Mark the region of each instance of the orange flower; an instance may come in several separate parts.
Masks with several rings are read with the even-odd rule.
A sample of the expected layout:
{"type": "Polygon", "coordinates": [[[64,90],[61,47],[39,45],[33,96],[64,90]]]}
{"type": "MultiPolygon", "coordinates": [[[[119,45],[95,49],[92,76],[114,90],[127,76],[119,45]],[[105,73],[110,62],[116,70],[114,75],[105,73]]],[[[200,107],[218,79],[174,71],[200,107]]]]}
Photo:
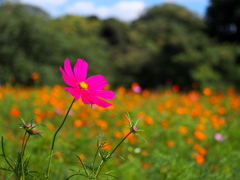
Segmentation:
{"type": "Polygon", "coordinates": [[[121,94],[125,94],[126,93],[126,89],[123,87],[119,87],[117,90],[117,92],[121,94]]]}
{"type": "Polygon", "coordinates": [[[229,96],[230,94],[230,96],[234,95],[234,90],[235,92],[234,88],[230,87],[228,88],[226,89],[228,90],[226,90],[229,96]]]}
{"type": "Polygon", "coordinates": [[[142,166],[145,170],[146,169],[150,168],[150,164],[146,163],[143,163],[142,166]]]}
{"type": "Polygon", "coordinates": [[[225,121],[223,117],[220,117],[216,115],[215,115],[211,117],[211,122],[213,126],[214,129],[217,130],[226,123],[225,122],[225,121]]]}
{"type": "Polygon", "coordinates": [[[196,129],[199,130],[204,130],[205,129],[205,125],[203,124],[197,124],[197,125],[196,129]]]}
{"type": "Polygon", "coordinates": [[[73,126],[76,128],[81,127],[83,124],[82,120],[78,119],[74,121],[73,126]]]}
{"type": "Polygon", "coordinates": [[[140,118],[144,118],[145,114],[143,111],[139,111],[138,114],[139,119],[140,118]]]}
{"type": "Polygon", "coordinates": [[[177,107],[176,113],[180,115],[187,114],[188,112],[188,108],[184,107],[179,107],[178,109],[177,107]]]}
{"type": "Polygon", "coordinates": [[[165,110],[164,106],[160,104],[157,106],[157,109],[159,113],[163,113],[165,110]]]}
{"type": "Polygon", "coordinates": [[[142,91],[142,96],[144,97],[148,97],[150,95],[150,91],[145,89],[145,90],[142,91]]]}
{"type": "Polygon", "coordinates": [[[210,96],[211,94],[211,89],[209,88],[204,88],[203,90],[203,94],[207,96],[210,96]]]}
{"type": "Polygon", "coordinates": [[[198,144],[194,144],[193,148],[197,151],[198,151],[198,153],[202,155],[206,155],[207,152],[206,149],[205,149],[201,146],[198,144]]]}
{"type": "Polygon", "coordinates": [[[187,127],[183,126],[181,126],[178,128],[178,132],[182,134],[186,134],[188,131],[187,127]]]}
{"type": "Polygon", "coordinates": [[[19,117],[20,116],[20,112],[16,107],[12,107],[9,113],[11,116],[15,117],[19,117]]]}
{"type": "Polygon", "coordinates": [[[226,108],[222,106],[220,106],[220,108],[219,106],[217,110],[219,113],[220,114],[222,115],[226,113],[226,108]]]}
{"type": "Polygon", "coordinates": [[[47,128],[53,131],[55,128],[53,124],[49,123],[47,124],[47,128]]]}
{"type": "MultiPolygon", "coordinates": [[[[130,141],[129,142],[133,143],[137,142],[137,140],[134,135],[135,134],[131,134],[126,138],[130,141]]],[[[129,129],[125,129],[123,132],[123,136],[125,136],[129,133],[129,129]]]]}
{"type": "Polygon", "coordinates": [[[142,150],[141,154],[144,156],[148,155],[148,151],[146,150],[142,150]]]}
{"type": "Polygon", "coordinates": [[[200,154],[196,155],[195,158],[196,162],[200,165],[204,164],[205,160],[204,156],[200,154]]]}
{"type": "Polygon", "coordinates": [[[204,155],[206,155],[207,152],[206,149],[205,149],[202,147],[201,147],[199,148],[198,148],[197,152],[198,150],[199,154],[204,155]]]}
{"type": "Polygon", "coordinates": [[[41,123],[42,122],[42,118],[38,116],[35,118],[35,122],[37,123],[41,123]]]}
{"type": "Polygon", "coordinates": [[[60,153],[56,153],[55,156],[58,158],[62,157],[62,153],[58,152],[60,153]]]}
{"type": "Polygon", "coordinates": [[[204,116],[208,117],[213,113],[209,110],[205,110],[204,112],[204,116]]]}
{"type": "Polygon", "coordinates": [[[196,151],[199,147],[202,147],[198,144],[194,144],[193,147],[196,151]]]}
{"type": "Polygon", "coordinates": [[[144,119],[147,124],[152,125],[154,122],[153,118],[149,116],[146,116],[145,119],[144,119]]]}
{"type": "Polygon", "coordinates": [[[211,97],[210,99],[210,103],[213,105],[217,104],[218,102],[218,98],[216,97],[211,97]]]}
{"type": "Polygon", "coordinates": [[[107,145],[102,147],[102,149],[106,150],[110,150],[112,147],[113,146],[109,143],[107,143],[107,145]]]}
{"type": "Polygon", "coordinates": [[[39,74],[35,72],[31,74],[31,78],[35,81],[39,79],[39,74]]]}
{"type": "Polygon", "coordinates": [[[48,115],[46,116],[51,118],[54,117],[55,113],[52,111],[47,111],[46,115],[48,115]]]}
{"type": "Polygon", "coordinates": [[[197,130],[194,132],[194,134],[195,138],[202,141],[203,139],[204,141],[207,137],[206,134],[201,131],[197,130]]]}
{"type": "Polygon", "coordinates": [[[174,85],[173,84],[172,89],[174,92],[179,92],[180,90],[180,86],[178,85],[174,85]]]}
{"type": "Polygon", "coordinates": [[[160,122],[161,126],[162,126],[166,129],[170,128],[169,127],[169,125],[168,121],[164,120],[160,122]]]}
{"type": "Polygon", "coordinates": [[[116,138],[121,138],[122,137],[122,133],[118,131],[116,131],[115,130],[114,135],[116,138]]]}
{"type": "Polygon", "coordinates": [[[85,158],[85,155],[81,153],[81,154],[78,155],[79,159],[80,158],[83,162],[85,158]]]}
{"type": "Polygon", "coordinates": [[[107,130],[108,126],[107,122],[104,120],[98,120],[97,123],[97,125],[103,129],[103,130],[107,130]]]}
{"type": "Polygon", "coordinates": [[[198,108],[194,109],[193,109],[191,113],[191,116],[194,117],[201,115],[200,114],[200,109],[196,109],[198,108]]]}
{"type": "Polygon", "coordinates": [[[175,146],[175,142],[172,140],[168,140],[166,143],[168,147],[174,147],[175,146]]]}

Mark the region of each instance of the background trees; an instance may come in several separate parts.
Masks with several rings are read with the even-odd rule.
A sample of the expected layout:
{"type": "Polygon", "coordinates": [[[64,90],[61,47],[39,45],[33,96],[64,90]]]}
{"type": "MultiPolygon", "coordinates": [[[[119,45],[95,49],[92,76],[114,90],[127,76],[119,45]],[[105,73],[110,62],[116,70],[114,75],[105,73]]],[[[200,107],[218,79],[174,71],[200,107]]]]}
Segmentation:
{"type": "Polygon", "coordinates": [[[210,36],[215,37],[219,40],[221,41],[232,42],[240,43],[240,33],[239,28],[240,30],[240,1],[236,0],[210,0],[210,5],[207,9],[206,18],[207,28],[207,32],[208,32],[210,36]]]}
{"type": "Polygon", "coordinates": [[[95,17],[83,17],[68,15],[54,19],[51,19],[47,13],[36,7],[25,5],[6,5],[1,7],[0,12],[0,83],[2,84],[10,81],[27,85],[32,85],[33,81],[31,77],[31,72],[37,72],[40,76],[39,85],[44,84],[62,83],[61,76],[57,67],[61,66],[64,59],[69,58],[74,62],[78,57],[87,60],[91,65],[89,70],[90,74],[104,73],[110,83],[116,86],[122,85],[128,86],[135,81],[139,82],[143,87],[154,88],[162,87],[166,85],[178,84],[183,87],[190,88],[192,83],[196,83],[201,87],[210,86],[218,88],[228,86],[232,86],[239,87],[240,68],[239,57],[240,53],[238,41],[234,36],[237,36],[237,28],[229,33],[226,28],[229,24],[233,24],[233,27],[238,27],[238,10],[236,6],[231,14],[228,14],[234,3],[237,5],[235,1],[217,1],[212,0],[207,12],[205,21],[192,12],[185,8],[174,4],[165,4],[148,8],[145,13],[135,21],[130,23],[125,23],[115,19],[101,20],[95,17]],[[225,12],[220,10],[223,6],[228,7],[225,12]],[[229,2],[229,6],[225,4],[229,2]]]}

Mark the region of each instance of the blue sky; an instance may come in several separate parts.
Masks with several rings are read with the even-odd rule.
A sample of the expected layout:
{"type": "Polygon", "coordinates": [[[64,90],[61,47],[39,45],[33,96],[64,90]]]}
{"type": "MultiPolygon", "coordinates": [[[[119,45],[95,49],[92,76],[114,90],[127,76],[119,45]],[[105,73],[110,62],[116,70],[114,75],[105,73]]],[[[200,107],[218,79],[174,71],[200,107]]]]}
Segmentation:
{"type": "Polygon", "coordinates": [[[21,3],[29,4],[37,6],[41,8],[50,14],[54,18],[67,14],[73,14],[83,16],[95,15],[102,19],[105,19],[110,17],[114,17],[119,19],[123,21],[131,21],[138,18],[144,11],[147,8],[165,3],[175,3],[184,6],[190,10],[197,13],[200,16],[204,16],[205,12],[210,0],[20,0],[21,3]]]}

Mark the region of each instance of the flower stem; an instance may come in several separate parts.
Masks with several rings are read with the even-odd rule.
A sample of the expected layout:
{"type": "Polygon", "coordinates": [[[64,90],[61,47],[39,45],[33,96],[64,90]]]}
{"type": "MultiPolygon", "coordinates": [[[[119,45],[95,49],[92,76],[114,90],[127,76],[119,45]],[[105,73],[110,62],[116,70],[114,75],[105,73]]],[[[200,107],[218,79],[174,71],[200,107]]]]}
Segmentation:
{"type": "Polygon", "coordinates": [[[112,155],[116,150],[125,140],[132,132],[131,130],[118,144],[112,151],[103,158],[97,170],[95,177],[97,179],[100,174],[101,171],[107,161],[112,155]]]}
{"type": "Polygon", "coordinates": [[[3,140],[4,142],[2,135],[1,137],[1,143],[2,151],[2,155],[9,166],[12,170],[13,172],[14,170],[14,168],[13,167],[8,160],[6,155],[5,152],[4,148],[4,144],[3,140]]]}
{"type": "Polygon", "coordinates": [[[49,178],[51,163],[52,161],[53,151],[55,143],[56,137],[59,131],[60,131],[64,124],[66,120],[71,108],[73,104],[76,100],[74,98],[63,120],[61,124],[55,133],[53,137],[51,149],[49,159],[48,167],[47,171],[47,175],[46,179],[48,180],[49,178]]]}
{"type": "Polygon", "coordinates": [[[20,159],[21,163],[21,180],[25,180],[24,163],[24,157],[26,146],[28,142],[30,135],[27,136],[27,138],[26,138],[27,132],[25,132],[24,137],[22,142],[21,157],[20,159]]]}
{"type": "Polygon", "coordinates": [[[94,157],[92,168],[94,172],[95,169],[95,165],[96,159],[100,149],[100,147],[98,147],[94,157]]]}

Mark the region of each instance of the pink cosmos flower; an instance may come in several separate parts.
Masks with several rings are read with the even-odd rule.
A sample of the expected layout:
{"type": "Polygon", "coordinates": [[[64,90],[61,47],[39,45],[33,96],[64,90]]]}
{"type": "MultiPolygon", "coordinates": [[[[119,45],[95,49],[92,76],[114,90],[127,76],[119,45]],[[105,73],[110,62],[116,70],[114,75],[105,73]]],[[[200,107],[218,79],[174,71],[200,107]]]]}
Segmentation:
{"type": "Polygon", "coordinates": [[[132,83],[131,87],[133,92],[138,93],[139,93],[143,90],[142,89],[138,83],[134,82],[135,83],[132,83]]]}
{"type": "Polygon", "coordinates": [[[224,141],[224,139],[225,139],[223,135],[219,133],[216,133],[214,136],[214,138],[218,141],[224,141]]]}
{"type": "Polygon", "coordinates": [[[102,107],[107,107],[111,105],[111,104],[99,98],[109,99],[113,99],[114,98],[114,94],[112,91],[108,90],[102,90],[105,86],[107,83],[106,79],[101,75],[96,75],[92,76],[87,79],[86,78],[88,69],[88,65],[84,60],[80,59],[78,59],[72,71],[69,59],[64,60],[64,70],[61,66],[59,70],[62,72],[62,77],[65,83],[71,87],[65,87],[64,89],[68,91],[77,101],[80,97],[81,98],[83,103],[86,104],[95,104],[102,107]]]}

